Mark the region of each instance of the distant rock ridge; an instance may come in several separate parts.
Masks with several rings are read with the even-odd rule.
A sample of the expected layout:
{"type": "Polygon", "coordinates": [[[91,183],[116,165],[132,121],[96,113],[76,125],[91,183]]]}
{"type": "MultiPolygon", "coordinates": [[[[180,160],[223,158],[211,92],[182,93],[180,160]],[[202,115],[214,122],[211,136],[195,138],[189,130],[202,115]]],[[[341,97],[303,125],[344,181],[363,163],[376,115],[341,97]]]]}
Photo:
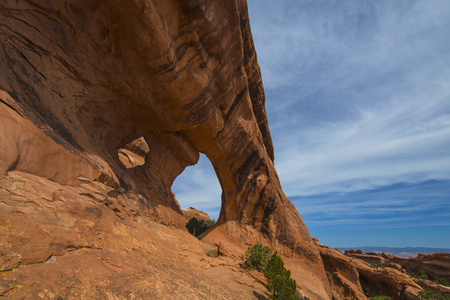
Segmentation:
{"type": "Polygon", "coordinates": [[[433,277],[442,277],[449,281],[450,281],[450,253],[443,252],[439,252],[427,255],[423,254],[413,257],[401,257],[390,254],[371,252],[363,253],[363,250],[349,250],[344,252],[346,256],[358,258],[366,261],[378,263],[388,266],[390,265],[398,269],[408,269],[417,274],[424,272],[433,277]]]}
{"type": "Polygon", "coordinates": [[[383,252],[387,254],[392,254],[397,256],[404,257],[416,256],[421,253],[424,254],[432,254],[438,252],[446,252],[450,253],[450,248],[441,248],[419,247],[391,247],[369,246],[363,247],[338,247],[338,249],[343,252],[350,250],[354,250],[356,249],[360,250],[365,253],[370,252],[382,253],[383,252]]]}
{"type": "MultiPolygon", "coordinates": [[[[362,260],[353,258],[343,254],[338,250],[333,249],[320,243],[316,238],[315,242],[318,247],[326,270],[329,271],[332,288],[333,299],[365,299],[376,296],[388,296],[395,300],[416,300],[422,287],[401,271],[391,267],[381,268],[374,268],[362,260]]],[[[350,252],[352,256],[357,255],[362,255],[360,250],[354,250],[350,252]]]]}

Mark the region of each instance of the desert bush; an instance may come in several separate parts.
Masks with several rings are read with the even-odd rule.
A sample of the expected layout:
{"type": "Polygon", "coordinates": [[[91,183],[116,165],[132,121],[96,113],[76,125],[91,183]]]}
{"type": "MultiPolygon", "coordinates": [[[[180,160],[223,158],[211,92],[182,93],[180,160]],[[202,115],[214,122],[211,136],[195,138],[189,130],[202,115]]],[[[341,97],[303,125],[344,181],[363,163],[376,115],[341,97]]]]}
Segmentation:
{"type": "Polygon", "coordinates": [[[277,299],[296,300],[296,284],[295,280],[291,278],[291,272],[284,267],[284,263],[282,258],[275,251],[271,256],[267,263],[263,273],[267,280],[266,288],[272,293],[269,299],[277,299]]]}
{"type": "Polygon", "coordinates": [[[416,277],[417,279],[430,280],[430,279],[427,273],[424,272],[420,272],[416,277]]]}
{"type": "Polygon", "coordinates": [[[244,263],[247,266],[251,269],[255,269],[259,271],[263,272],[268,261],[273,251],[271,248],[264,246],[259,243],[257,243],[253,246],[248,248],[243,257],[244,263]]]}
{"type": "Polygon", "coordinates": [[[363,261],[371,267],[377,269],[379,268],[384,269],[386,266],[381,263],[377,262],[367,261],[369,260],[362,259],[363,261]]]}
{"type": "Polygon", "coordinates": [[[208,250],[207,252],[207,256],[211,257],[216,258],[218,257],[218,253],[214,250],[208,250]]]}
{"type": "Polygon", "coordinates": [[[430,289],[425,289],[421,291],[420,291],[418,295],[420,299],[425,300],[450,300],[450,295],[444,295],[438,292],[434,291],[430,289]]]}
{"type": "Polygon", "coordinates": [[[328,280],[330,284],[331,287],[332,285],[333,279],[332,281],[332,276],[331,272],[327,271],[326,270],[326,275],[328,280]]]}
{"type": "Polygon", "coordinates": [[[442,277],[436,277],[434,278],[434,282],[435,282],[442,285],[446,286],[450,286],[450,284],[448,280],[446,278],[442,277]]]}
{"type": "Polygon", "coordinates": [[[376,296],[372,297],[369,297],[370,300],[391,300],[391,297],[385,296],[376,296]]]}
{"type": "Polygon", "coordinates": [[[248,248],[248,249],[243,256],[244,264],[251,269],[254,269],[262,272],[267,280],[267,284],[265,286],[271,294],[270,299],[284,299],[288,300],[309,299],[306,297],[301,297],[296,294],[296,282],[291,277],[291,272],[285,268],[283,259],[275,252],[270,248],[258,243],[253,246],[248,248]]]}
{"type": "Polygon", "coordinates": [[[406,270],[407,274],[408,275],[412,278],[419,279],[428,280],[436,283],[442,285],[446,286],[450,286],[450,284],[445,278],[437,276],[433,276],[424,272],[420,272],[419,274],[414,273],[413,271],[407,268],[406,270]]]}
{"type": "Polygon", "coordinates": [[[194,217],[193,217],[186,223],[186,227],[191,234],[195,236],[198,236],[204,232],[216,223],[215,220],[200,220],[194,217]]]}

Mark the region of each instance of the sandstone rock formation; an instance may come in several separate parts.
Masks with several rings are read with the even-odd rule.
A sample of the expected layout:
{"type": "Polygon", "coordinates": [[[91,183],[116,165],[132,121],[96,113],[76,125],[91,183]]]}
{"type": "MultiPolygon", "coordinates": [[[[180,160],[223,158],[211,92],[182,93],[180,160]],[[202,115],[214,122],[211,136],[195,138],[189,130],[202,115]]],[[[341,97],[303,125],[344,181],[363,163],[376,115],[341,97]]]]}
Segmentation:
{"type": "MultiPolygon", "coordinates": [[[[428,255],[420,254],[415,257],[400,257],[390,254],[370,252],[364,253],[360,250],[349,250],[344,252],[347,257],[356,258],[371,263],[381,264],[406,274],[408,270],[415,274],[426,273],[430,280],[441,277],[449,280],[450,264],[450,253],[443,253],[441,252],[428,255]]],[[[430,289],[443,294],[450,294],[450,288],[445,286],[436,284],[429,280],[415,279],[414,280],[420,287],[430,289]]]]}
{"type": "Polygon", "coordinates": [[[131,168],[145,164],[145,159],[149,151],[149,147],[143,139],[144,138],[139,138],[126,145],[122,148],[117,151],[119,159],[123,165],[127,168],[131,168]]]}
{"type": "Polygon", "coordinates": [[[345,255],[365,260],[371,262],[377,262],[387,266],[391,265],[399,269],[408,269],[417,274],[424,272],[432,277],[442,277],[450,281],[450,253],[439,252],[427,255],[423,254],[413,257],[401,257],[390,254],[369,252],[371,253],[364,253],[361,251],[355,251],[351,250],[345,252],[345,255]]]}
{"type": "Polygon", "coordinates": [[[83,179],[79,187],[63,185],[47,179],[19,171],[12,171],[7,175],[0,175],[0,267],[0,295],[10,299],[177,299],[251,299],[258,295],[266,296],[265,287],[238,269],[239,262],[231,258],[222,257],[215,259],[206,256],[207,247],[186,231],[152,222],[138,211],[131,211],[132,199],[119,195],[111,195],[112,188],[102,183],[83,179]]]}
{"type": "Polygon", "coordinates": [[[203,220],[205,221],[210,220],[210,218],[208,214],[204,212],[194,209],[196,208],[191,207],[188,209],[182,209],[182,211],[186,219],[186,221],[190,220],[190,219],[195,217],[196,218],[199,220],[203,220]]]}
{"type": "Polygon", "coordinates": [[[430,255],[419,254],[418,256],[405,258],[391,255],[388,255],[385,259],[386,262],[396,263],[406,269],[409,269],[415,273],[419,273],[424,272],[432,276],[437,277],[442,277],[450,282],[450,253],[437,252],[439,253],[429,254],[430,255]]]}
{"type": "Polygon", "coordinates": [[[332,285],[333,299],[367,299],[367,297],[380,296],[388,296],[395,300],[402,300],[409,299],[413,300],[418,299],[417,295],[423,289],[407,275],[393,268],[388,267],[384,268],[373,268],[361,260],[346,256],[339,251],[323,245],[316,240],[316,243],[319,249],[326,270],[332,274],[332,285]]]}
{"type": "Polygon", "coordinates": [[[424,289],[427,289],[432,290],[439,293],[443,295],[450,295],[450,287],[438,284],[433,282],[429,280],[419,279],[415,279],[415,282],[419,285],[424,289]]]}
{"type": "MultiPolygon", "coordinates": [[[[200,254],[206,246],[219,247],[231,257],[241,254],[247,245],[261,240],[289,258],[303,292],[312,299],[326,299],[331,293],[320,256],[303,222],[292,204],[283,193],[273,164],[274,154],[264,106],[264,92],[251,34],[245,1],[147,0],[111,0],[105,1],[57,0],[31,1],[0,1],[0,167],[1,179],[0,226],[2,281],[0,294],[15,291],[24,295],[46,297],[62,295],[108,297],[129,297],[131,289],[135,295],[158,295],[189,291],[193,282],[199,282],[196,291],[205,297],[214,293],[211,287],[205,287],[202,280],[186,281],[192,273],[179,266],[179,258],[163,262],[164,254],[176,251],[200,254]],[[171,185],[184,168],[197,162],[200,152],[206,154],[215,169],[223,191],[221,212],[216,226],[203,236],[202,244],[159,224],[170,225],[183,230],[185,219],[171,189],[171,185]],[[181,287],[169,281],[167,276],[179,276],[181,287]],[[185,249],[176,239],[182,237],[190,246],[185,249]],[[168,268],[167,274],[160,273],[163,266],[168,268]],[[90,276],[85,273],[93,266],[90,276]]],[[[223,299],[236,296],[223,291],[223,299]]]]}

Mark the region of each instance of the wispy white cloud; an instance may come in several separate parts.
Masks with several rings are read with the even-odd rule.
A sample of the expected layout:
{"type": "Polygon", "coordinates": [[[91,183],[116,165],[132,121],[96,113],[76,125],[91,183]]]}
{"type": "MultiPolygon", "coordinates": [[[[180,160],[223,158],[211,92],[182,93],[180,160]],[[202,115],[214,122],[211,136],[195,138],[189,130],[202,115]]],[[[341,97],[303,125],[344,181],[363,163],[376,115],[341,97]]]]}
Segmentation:
{"type": "MultiPolygon", "coordinates": [[[[276,166],[284,189],[310,228],[326,228],[330,232],[343,225],[358,228],[407,228],[418,226],[429,228],[448,226],[448,220],[450,191],[447,187],[450,176],[450,43],[446,37],[450,35],[450,3],[446,1],[287,1],[249,0],[251,23],[267,97],[266,103],[275,150],[276,166]],[[411,185],[395,191],[389,187],[402,182],[411,185]],[[431,180],[443,183],[435,186],[423,184],[431,180]],[[434,189],[440,190],[439,196],[433,197],[434,189]],[[373,192],[384,190],[388,193],[378,194],[373,192]]],[[[347,231],[341,239],[351,239],[351,233],[347,231]]],[[[390,239],[382,232],[379,241],[390,239]]],[[[428,237],[439,235],[426,233],[428,237]]]]}
{"type": "MultiPolygon", "coordinates": [[[[275,150],[275,162],[285,193],[292,199],[308,226],[336,229],[336,224],[368,228],[372,226],[398,228],[416,226],[428,227],[448,225],[450,190],[445,188],[450,181],[450,53],[450,3],[446,0],[413,1],[407,0],[392,1],[388,0],[370,1],[248,0],[251,25],[266,92],[266,104],[275,150]],[[397,183],[406,183],[400,190],[390,188],[397,183]],[[427,185],[429,181],[441,183],[436,185],[427,185]]],[[[213,170],[206,158],[202,157],[198,166],[190,167],[175,181],[174,190],[182,207],[192,206],[207,211],[213,218],[218,218],[221,190],[213,170]]],[[[427,233],[429,243],[436,235],[427,233]]]]}
{"type": "Polygon", "coordinates": [[[249,0],[250,16],[255,15],[253,30],[268,97],[267,104],[276,153],[276,165],[286,193],[292,196],[337,191],[352,191],[400,182],[414,182],[431,179],[450,179],[450,142],[450,54],[450,44],[443,37],[450,33],[450,22],[447,16],[450,11],[450,4],[444,1],[417,2],[405,1],[349,2],[323,1],[285,1],[277,2],[249,0]]]}
{"type": "MultiPolygon", "coordinates": [[[[416,184],[398,184],[374,190],[365,190],[347,193],[333,193],[292,198],[294,204],[300,208],[300,212],[306,219],[306,223],[310,229],[323,228],[335,229],[336,224],[342,227],[363,229],[414,228],[412,227],[450,226],[448,215],[448,188],[450,181],[429,181],[416,184]]],[[[448,234],[444,233],[443,237],[448,234]]]]}
{"type": "Polygon", "coordinates": [[[450,111],[450,97],[434,101],[420,100],[406,104],[401,102],[383,107],[377,110],[361,110],[359,119],[345,122],[333,123],[303,131],[296,128],[286,128],[285,135],[277,137],[280,143],[276,146],[276,165],[287,195],[299,195],[364,189],[397,182],[414,182],[432,179],[450,179],[450,114],[445,111],[450,111]],[[353,180],[353,186],[348,186],[347,182],[353,180]]]}

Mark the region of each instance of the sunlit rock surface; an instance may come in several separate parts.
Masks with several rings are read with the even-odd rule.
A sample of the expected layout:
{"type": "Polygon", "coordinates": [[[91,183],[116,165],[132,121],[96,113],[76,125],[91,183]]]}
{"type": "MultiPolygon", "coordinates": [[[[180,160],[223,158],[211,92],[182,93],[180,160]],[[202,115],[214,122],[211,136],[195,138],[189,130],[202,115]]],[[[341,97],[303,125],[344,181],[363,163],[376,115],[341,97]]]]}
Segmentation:
{"type": "MultiPolygon", "coordinates": [[[[289,260],[300,287],[312,299],[324,299],[331,295],[321,258],[301,218],[282,190],[273,164],[274,154],[264,106],[264,92],[250,29],[246,1],[140,1],[136,0],[80,1],[0,1],[0,154],[1,185],[0,226],[2,280],[8,283],[0,293],[39,293],[32,273],[43,264],[50,274],[61,273],[40,282],[39,290],[59,295],[88,291],[85,298],[101,290],[103,295],[124,296],[132,288],[145,294],[148,285],[139,290],[139,283],[123,279],[136,272],[137,278],[151,272],[166,257],[160,253],[168,246],[172,251],[201,253],[207,245],[221,248],[223,254],[233,257],[240,256],[248,245],[260,241],[276,249],[289,260]],[[200,152],[206,154],[215,169],[223,191],[221,212],[216,226],[202,237],[203,244],[187,236],[186,250],[167,233],[154,236],[162,224],[184,229],[185,218],[171,190],[171,185],[184,168],[197,162],[200,152]],[[88,268],[93,268],[93,278],[101,278],[104,271],[108,280],[79,279],[88,268]],[[119,281],[121,288],[112,288],[119,281]]],[[[180,260],[168,260],[169,272],[185,281],[187,285],[175,287],[173,281],[164,283],[154,292],[188,291],[197,279],[177,270],[180,260]]],[[[215,292],[199,285],[197,292],[205,297],[215,292]]],[[[147,277],[147,284],[158,281],[147,277]]],[[[225,298],[233,298],[233,294],[223,294],[225,298]]]]}
{"type": "MultiPolygon", "coordinates": [[[[388,296],[395,300],[402,300],[407,299],[414,300],[419,298],[418,293],[425,287],[431,287],[414,280],[403,271],[400,265],[384,260],[382,256],[375,253],[363,254],[361,250],[354,250],[346,251],[346,256],[339,251],[323,245],[315,238],[315,242],[320,252],[325,268],[329,274],[331,281],[333,299],[367,299],[367,297],[382,296],[388,296]],[[379,264],[385,265],[382,268],[379,264]]],[[[445,289],[432,288],[445,294],[445,289]]]]}

